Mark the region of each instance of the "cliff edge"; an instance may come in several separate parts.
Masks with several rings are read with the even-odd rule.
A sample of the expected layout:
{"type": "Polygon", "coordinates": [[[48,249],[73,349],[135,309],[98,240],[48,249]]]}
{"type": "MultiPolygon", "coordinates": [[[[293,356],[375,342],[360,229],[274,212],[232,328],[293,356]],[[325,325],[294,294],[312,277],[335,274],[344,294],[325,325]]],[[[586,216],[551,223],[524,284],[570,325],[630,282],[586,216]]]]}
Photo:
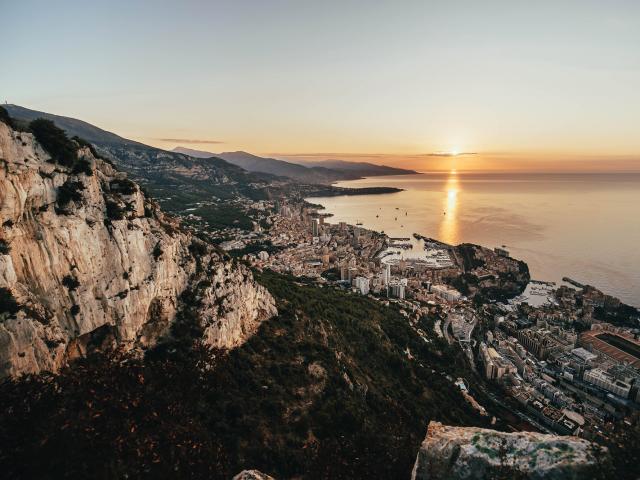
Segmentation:
{"type": "Polygon", "coordinates": [[[227,348],[239,345],[257,329],[261,321],[277,313],[273,299],[266,289],[256,283],[248,269],[230,261],[212,247],[183,230],[176,220],[163,214],[156,203],[144,195],[139,186],[96,155],[92,147],[79,139],[69,141],[62,131],[43,121],[28,132],[15,130],[6,117],[0,123],[0,377],[57,370],[70,359],[107,345],[145,348],[170,334],[170,328],[180,311],[191,310],[206,345],[227,348]]]}

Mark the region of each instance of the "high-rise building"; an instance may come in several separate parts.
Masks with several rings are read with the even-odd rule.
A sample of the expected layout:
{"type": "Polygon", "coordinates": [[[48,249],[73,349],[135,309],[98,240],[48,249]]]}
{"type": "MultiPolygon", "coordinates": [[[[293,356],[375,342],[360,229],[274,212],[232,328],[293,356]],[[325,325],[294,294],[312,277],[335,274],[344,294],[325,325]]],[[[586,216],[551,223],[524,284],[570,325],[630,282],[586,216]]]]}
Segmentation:
{"type": "Polygon", "coordinates": [[[382,268],[382,272],[383,285],[387,285],[390,281],[391,277],[391,268],[389,264],[385,263],[382,268]]]}
{"type": "Polygon", "coordinates": [[[348,271],[349,273],[348,266],[344,264],[340,266],[340,275],[341,281],[346,281],[349,279],[348,276],[348,271]]]}
{"type": "Polygon", "coordinates": [[[357,275],[358,271],[356,267],[350,267],[348,270],[348,281],[352,283],[353,283],[357,275]]]}
{"type": "Polygon", "coordinates": [[[391,280],[388,285],[388,295],[400,299],[405,299],[406,285],[398,280],[391,280]]]}
{"type": "Polygon", "coordinates": [[[370,282],[368,278],[358,276],[358,277],[355,278],[354,285],[357,290],[361,295],[365,295],[369,293],[370,287],[370,282]]]}
{"type": "Polygon", "coordinates": [[[314,237],[318,237],[319,235],[319,223],[317,218],[313,218],[311,222],[312,230],[312,234],[314,237]]]}

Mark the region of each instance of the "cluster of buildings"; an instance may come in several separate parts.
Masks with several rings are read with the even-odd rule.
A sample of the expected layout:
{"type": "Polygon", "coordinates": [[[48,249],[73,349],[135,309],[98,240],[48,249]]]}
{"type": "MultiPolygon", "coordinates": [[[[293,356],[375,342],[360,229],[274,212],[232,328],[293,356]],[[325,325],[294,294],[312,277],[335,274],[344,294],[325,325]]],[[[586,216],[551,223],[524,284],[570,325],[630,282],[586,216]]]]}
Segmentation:
{"type": "Polygon", "coordinates": [[[322,283],[333,282],[363,295],[372,295],[378,298],[404,300],[412,297],[422,301],[439,299],[446,302],[457,302],[463,297],[458,291],[440,283],[458,269],[449,253],[441,244],[430,244],[425,246],[425,254],[419,258],[402,258],[397,250],[412,248],[409,238],[405,239],[390,238],[385,235],[343,222],[332,224],[327,221],[329,217],[303,203],[276,202],[275,213],[270,220],[269,237],[272,245],[280,248],[278,252],[271,253],[268,257],[250,256],[256,266],[294,275],[313,278],[322,283]]]}
{"type": "MultiPolygon", "coordinates": [[[[596,309],[619,307],[619,301],[590,287],[583,287],[579,300],[573,290],[543,282],[531,282],[527,296],[475,309],[461,292],[451,286],[449,281],[462,273],[460,252],[436,241],[415,235],[424,250],[423,254],[406,255],[406,251],[416,247],[410,239],[397,239],[353,225],[329,222],[330,217],[304,202],[256,202],[242,207],[255,216],[253,230],[228,229],[221,232],[221,248],[231,251],[259,244],[270,245],[269,251],[256,249],[242,257],[257,267],[314,279],[319,283],[329,284],[386,302],[395,302],[424,341],[431,342],[429,336],[419,325],[423,317],[436,311],[439,316],[433,328],[436,335],[460,346],[473,364],[478,363],[486,380],[500,385],[532,423],[553,432],[564,434],[585,434],[598,432],[608,420],[622,418],[640,409],[640,331],[612,326],[593,319],[596,309]],[[591,328],[579,333],[575,328],[576,322],[591,328]],[[542,300],[538,303],[527,301],[538,297],[542,300]],[[259,225],[268,225],[268,231],[263,231],[259,225]]],[[[479,280],[494,278],[515,268],[507,250],[499,249],[479,254],[487,256],[471,272],[479,280]]]]}
{"type": "Polygon", "coordinates": [[[494,320],[495,328],[485,331],[483,340],[479,343],[477,356],[487,380],[500,383],[508,394],[520,404],[525,412],[546,428],[559,434],[595,434],[608,420],[621,419],[640,409],[640,343],[638,330],[618,327],[602,322],[593,322],[590,329],[579,334],[566,319],[580,316],[575,311],[564,316],[558,314],[559,307],[540,309],[522,308],[505,316],[497,314],[494,320]]]}

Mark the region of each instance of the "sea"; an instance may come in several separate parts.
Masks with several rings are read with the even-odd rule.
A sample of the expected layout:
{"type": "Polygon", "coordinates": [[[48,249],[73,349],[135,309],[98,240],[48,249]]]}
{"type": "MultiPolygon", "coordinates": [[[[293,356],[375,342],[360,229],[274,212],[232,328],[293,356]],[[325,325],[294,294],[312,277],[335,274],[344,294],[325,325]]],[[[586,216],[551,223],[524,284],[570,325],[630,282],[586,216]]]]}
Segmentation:
{"type": "Polygon", "coordinates": [[[451,171],[397,176],[371,177],[352,181],[338,182],[337,186],[354,188],[371,187],[397,187],[404,191],[389,194],[311,198],[309,202],[322,204],[326,212],[332,214],[331,223],[343,221],[386,233],[392,237],[410,237],[416,233],[454,245],[465,242],[508,249],[512,257],[523,260],[528,264],[533,279],[561,283],[564,277],[595,286],[631,305],[640,307],[640,173],[615,174],[505,173],[475,173],[451,171]]]}

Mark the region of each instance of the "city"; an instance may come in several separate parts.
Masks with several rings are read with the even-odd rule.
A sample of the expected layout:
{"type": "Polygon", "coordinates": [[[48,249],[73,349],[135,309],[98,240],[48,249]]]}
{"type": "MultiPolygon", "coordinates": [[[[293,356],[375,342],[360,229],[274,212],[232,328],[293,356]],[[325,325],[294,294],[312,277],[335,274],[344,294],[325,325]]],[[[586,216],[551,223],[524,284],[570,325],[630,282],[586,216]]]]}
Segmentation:
{"type": "Polygon", "coordinates": [[[467,391],[488,388],[494,390],[496,400],[518,411],[521,417],[541,431],[587,438],[606,437],[611,420],[619,421],[640,410],[640,347],[637,311],[592,287],[563,285],[557,288],[554,283],[521,278],[522,293],[504,301],[489,299],[478,301],[478,294],[458,279],[471,275],[488,281],[521,271],[520,263],[509,257],[509,252],[500,247],[493,251],[479,247],[484,263],[468,270],[463,256],[472,246],[453,247],[415,234],[413,243],[410,238],[390,238],[384,234],[340,222],[336,224],[316,205],[296,200],[254,203],[246,209],[259,213],[251,233],[238,231],[219,245],[234,256],[240,255],[255,268],[272,270],[369,297],[386,305],[397,304],[408,321],[426,343],[441,337],[464,351],[470,368],[479,370],[486,382],[485,386],[461,384],[466,396],[484,411],[467,391]],[[432,318],[431,330],[420,327],[422,318],[432,318]],[[617,326],[596,318],[611,315],[617,326]],[[424,252],[406,256],[402,253],[418,248],[424,252]]]}

